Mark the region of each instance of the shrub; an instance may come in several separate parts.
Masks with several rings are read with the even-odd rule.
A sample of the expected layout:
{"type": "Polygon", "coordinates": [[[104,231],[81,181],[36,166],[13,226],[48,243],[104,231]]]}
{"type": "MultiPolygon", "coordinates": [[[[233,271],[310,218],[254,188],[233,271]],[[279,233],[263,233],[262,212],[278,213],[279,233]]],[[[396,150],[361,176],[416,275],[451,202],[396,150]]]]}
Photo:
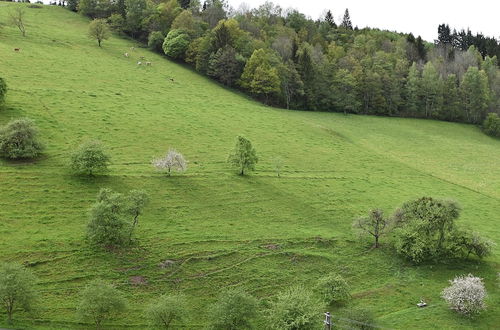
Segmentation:
{"type": "Polygon", "coordinates": [[[351,296],[349,286],[342,276],[337,274],[330,274],[318,280],[317,284],[316,289],[319,294],[327,304],[336,303],[348,300],[351,296]]]}
{"type": "Polygon", "coordinates": [[[99,280],[94,280],[88,284],[82,292],[79,305],[77,309],[78,314],[84,319],[94,322],[95,326],[99,329],[103,322],[108,319],[125,310],[126,308],[126,301],[121,292],[105,281],[99,280]]]}
{"type": "Polygon", "coordinates": [[[0,156],[11,159],[18,159],[35,158],[42,152],[43,146],[38,139],[38,130],[31,119],[18,119],[10,122],[5,126],[0,129],[0,156]]]}
{"type": "Polygon", "coordinates": [[[210,329],[219,330],[227,330],[250,329],[251,328],[251,320],[257,315],[257,306],[258,302],[255,298],[239,289],[231,289],[225,291],[220,294],[216,303],[212,307],[209,312],[210,320],[210,329]]]}
{"type": "Polygon", "coordinates": [[[15,310],[18,307],[26,311],[30,310],[36,298],[36,294],[34,289],[34,285],[37,280],[30,270],[19,264],[15,263],[2,263],[0,266],[0,300],[5,308],[9,323],[12,322],[12,318],[15,310]]]}
{"type": "Polygon", "coordinates": [[[162,47],[166,55],[174,59],[183,59],[188,48],[190,42],[190,38],[188,34],[182,30],[178,29],[175,29],[170,31],[164,41],[162,47]]]}
{"type": "Polygon", "coordinates": [[[319,324],[321,323],[322,309],[323,308],[322,304],[315,300],[311,292],[301,286],[294,286],[278,294],[275,300],[270,305],[267,316],[268,325],[270,329],[288,330],[297,329],[305,330],[312,329],[317,329],[319,324]]]}
{"type": "Polygon", "coordinates": [[[160,52],[162,51],[162,46],[165,38],[164,34],[160,31],[153,31],[149,34],[148,41],[148,47],[153,50],[160,52]]]}
{"type": "Polygon", "coordinates": [[[154,159],[151,164],[159,171],[167,171],[167,175],[170,176],[171,174],[171,170],[176,170],[179,172],[183,172],[187,170],[187,163],[182,154],[178,152],[174,149],[169,149],[166,155],[162,158],[154,159]]]}
{"type": "Polygon", "coordinates": [[[376,324],[374,315],[371,311],[363,308],[358,307],[354,307],[346,310],[341,314],[342,316],[336,324],[339,329],[361,329],[365,330],[378,328],[376,324]]]}
{"type": "Polygon", "coordinates": [[[101,173],[107,171],[107,168],[110,158],[104,150],[103,145],[98,141],[91,141],[83,143],[72,155],[71,158],[71,168],[76,174],[93,176],[96,173],[101,173]]]}
{"type": "Polygon", "coordinates": [[[498,137],[500,137],[500,118],[498,114],[494,113],[489,113],[483,123],[483,129],[485,133],[491,136],[498,137]]]}
{"type": "Polygon", "coordinates": [[[451,286],[446,288],[442,291],[442,297],[450,306],[450,308],[466,316],[472,316],[478,314],[487,307],[484,302],[487,295],[482,279],[470,274],[466,276],[459,276],[451,281],[450,280],[451,286]]]}
{"type": "Polygon", "coordinates": [[[172,323],[181,322],[184,320],[187,308],[187,303],[185,297],[181,295],[167,295],[163,295],[157,300],[148,306],[145,313],[148,320],[153,327],[168,329],[172,327],[172,323]]]}
{"type": "Polygon", "coordinates": [[[1,76],[0,78],[0,105],[2,105],[3,104],[5,100],[5,96],[7,92],[7,85],[5,81],[1,76]]]}

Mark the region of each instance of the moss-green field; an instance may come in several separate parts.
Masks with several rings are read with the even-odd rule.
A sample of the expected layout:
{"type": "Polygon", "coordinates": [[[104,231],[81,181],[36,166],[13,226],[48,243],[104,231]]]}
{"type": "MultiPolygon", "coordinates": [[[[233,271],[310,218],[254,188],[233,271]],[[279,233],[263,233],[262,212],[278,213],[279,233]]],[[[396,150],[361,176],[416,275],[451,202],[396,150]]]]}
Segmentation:
{"type": "MultiPolygon", "coordinates": [[[[484,135],[477,127],[447,122],[280,110],[264,106],[238,93],[224,88],[191,70],[115,35],[100,47],[86,36],[88,20],[63,8],[46,6],[41,9],[26,9],[27,35],[24,39],[16,28],[5,24],[0,30],[0,75],[6,79],[9,88],[5,106],[0,111],[0,126],[14,118],[29,117],[37,123],[47,151],[39,160],[23,162],[0,161],[0,261],[16,261],[28,264],[41,281],[36,285],[41,296],[36,315],[16,313],[14,327],[29,329],[89,328],[75,314],[79,291],[93,278],[108,279],[126,293],[130,308],[124,316],[107,323],[110,328],[148,328],[142,307],[162,293],[185,292],[192,308],[188,324],[176,326],[193,330],[207,323],[206,311],[222,288],[238,286],[265,300],[295,283],[311,287],[318,278],[329,272],[339,272],[351,285],[354,299],[348,304],[373,309],[380,327],[403,329],[494,329],[500,324],[500,296],[497,274],[500,270],[499,246],[495,246],[492,256],[484,260],[414,266],[395,256],[385,238],[381,249],[370,250],[370,239],[359,240],[350,227],[354,218],[377,206],[389,214],[406,200],[426,196],[455,198],[464,208],[458,225],[470,227],[500,244],[500,141],[484,135]],[[121,192],[139,188],[149,191],[152,200],[139,222],[136,247],[116,252],[93,251],[84,241],[88,210],[102,186],[121,192]],[[483,277],[488,291],[488,310],[474,320],[464,319],[448,309],[439,294],[454,276],[469,273],[483,277]],[[68,169],[69,155],[83,140],[101,139],[113,158],[108,175],[87,179],[73,176],[68,169]],[[239,133],[252,140],[260,159],[256,172],[244,178],[239,176],[225,163],[239,133]],[[151,159],[164,153],[170,147],[174,147],[189,160],[188,172],[167,177],[151,167],[151,159]],[[274,174],[273,159],[279,156],[286,161],[281,179],[274,174]],[[131,277],[143,276],[148,283],[133,286],[131,277]],[[141,55],[153,64],[149,67],[136,65],[141,55]],[[421,310],[415,306],[423,296],[430,306],[421,310]],[[176,262],[164,270],[158,264],[168,259],[176,262]]],[[[5,22],[13,4],[0,2],[0,22],[5,22]]],[[[329,306],[332,315],[340,315],[344,306],[329,306]]],[[[0,327],[7,326],[5,313],[0,310],[0,327]]]]}

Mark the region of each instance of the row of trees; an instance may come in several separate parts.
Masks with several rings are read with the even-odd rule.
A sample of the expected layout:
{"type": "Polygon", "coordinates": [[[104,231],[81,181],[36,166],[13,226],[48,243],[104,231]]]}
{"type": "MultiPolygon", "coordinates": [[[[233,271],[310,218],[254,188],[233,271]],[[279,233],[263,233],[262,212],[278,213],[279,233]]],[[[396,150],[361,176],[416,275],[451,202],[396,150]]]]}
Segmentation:
{"type": "MultiPolygon", "coordinates": [[[[285,10],[269,1],[255,10],[244,7],[232,11],[223,0],[197,1],[166,0],[158,2],[149,2],[145,0],[128,0],[115,2],[80,0],[76,7],[70,7],[92,18],[106,18],[114,30],[148,42],[150,48],[164,53],[173,59],[190,63],[198,71],[215,79],[226,85],[242,89],[268,104],[300,109],[428,118],[481,124],[488,112],[498,112],[500,108],[500,74],[498,68],[496,39],[476,36],[474,40],[453,49],[453,56],[446,40],[431,44],[413,36],[367,28],[361,30],[354,28],[347,10],[341,23],[337,25],[330,10],[322,20],[313,21],[296,10],[285,10]],[[480,40],[488,40],[486,48],[480,40]]],[[[440,25],[439,40],[445,39],[440,25]]]]}
{"type": "MultiPolygon", "coordinates": [[[[317,329],[321,322],[322,313],[329,304],[345,304],[351,298],[349,285],[339,274],[330,274],[318,280],[313,289],[302,286],[293,286],[279,293],[275,297],[261,304],[258,299],[239,288],[225,289],[218,296],[216,301],[208,310],[208,329],[220,330],[225,329],[253,329],[257,318],[263,319],[268,329],[317,329]]],[[[80,291],[77,312],[82,320],[92,322],[98,330],[108,320],[116,317],[127,310],[127,301],[124,294],[109,282],[97,279],[90,282],[80,291]]],[[[11,324],[15,310],[32,311],[39,301],[39,297],[35,287],[37,279],[29,269],[17,263],[2,263],[0,267],[0,300],[4,302],[3,307],[11,324]]],[[[470,274],[466,276],[459,276],[450,281],[451,285],[442,291],[442,297],[452,309],[466,316],[475,316],[486,308],[485,300],[487,295],[482,279],[470,274]]],[[[144,317],[153,328],[168,329],[174,328],[186,322],[190,307],[186,297],[181,293],[162,295],[148,304],[144,310],[144,317]]],[[[343,318],[335,319],[335,324],[340,326],[347,321],[346,327],[364,329],[376,327],[373,314],[368,310],[357,308],[349,308],[343,311],[343,318]]]]}
{"type": "MultiPolygon", "coordinates": [[[[309,329],[316,328],[321,322],[322,313],[326,305],[337,303],[345,303],[351,298],[349,286],[339,274],[331,274],[319,279],[315,287],[294,286],[280,293],[273,299],[261,305],[258,299],[238,288],[222,290],[216,301],[208,310],[209,329],[246,329],[255,328],[255,322],[257,318],[264,317],[270,329],[309,329]],[[268,306],[263,311],[262,305],[268,306]]],[[[15,310],[33,311],[39,302],[39,296],[36,289],[37,279],[30,269],[16,263],[2,263],[0,267],[0,300],[4,302],[3,306],[7,314],[9,323],[12,323],[15,310]]],[[[127,304],[124,294],[109,282],[97,279],[90,282],[80,291],[77,312],[83,320],[92,322],[99,329],[104,322],[117,316],[126,310],[127,304]]],[[[144,315],[152,327],[166,329],[174,328],[187,321],[187,317],[190,313],[187,298],[181,293],[175,294],[164,294],[150,303],[144,310],[144,315]]],[[[354,321],[362,321],[374,324],[373,317],[365,318],[371,313],[363,311],[363,320],[353,314],[354,321]]]]}
{"type": "Polygon", "coordinates": [[[382,236],[391,234],[391,243],[397,253],[403,257],[417,264],[425,262],[445,260],[457,258],[468,258],[472,255],[482,258],[491,254],[493,242],[472,231],[458,228],[455,222],[459,218],[461,209],[454,200],[440,200],[429,197],[424,197],[404,203],[391,217],[385,217],[381,209],[376,209],[369,212],[368,216],[354,220],[353,227],[357,230],[374,238],[374,248],[379,247],[379,241],[382,236]]]}
{"type": "Polygon", "coordinates": [[[492,57],[496,56],[498,59],[500,56],[500,44],[498,40],[492,37],[485,36],[481,33],[477,33],[474,36],[468,27],[467,31],[463,29],[457,32],[456,29],[451,30],[450,26],[447,24],[442,24],[438,26],[438,37],[435,41],[436,44],[447,47],[450,51],[448,56],[454,56],[454,50],[458,49],[463,51],[468,50],[471,46],[475,46],[479,51],[483,57],[489,56],[492,57]]]}

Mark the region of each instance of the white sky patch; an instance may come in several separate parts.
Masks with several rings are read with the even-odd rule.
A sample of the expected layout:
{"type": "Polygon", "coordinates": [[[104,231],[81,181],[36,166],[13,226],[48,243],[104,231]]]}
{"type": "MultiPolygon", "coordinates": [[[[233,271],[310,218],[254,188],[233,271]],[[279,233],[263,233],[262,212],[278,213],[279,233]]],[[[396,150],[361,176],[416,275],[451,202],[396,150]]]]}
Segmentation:
{"type": "MultiPolygon", "coordinates": [[[[473,33],[481,32],[487,36],[500,38],[500,0],[467,1],[461,0],[425,0],[415,1],[393,0],[275,0],[274,3],[279,5],[284,9],[291,7],[296,9],[314,19],[321,18],[326,11],[330,8],[337,24],[341,19],[346,8],[349,8],[350,15],[354,26],[361,28],[368,26],[374,28],[408,33],[412,32],[415,36],[421,35],[423,39],[431,42],[437,38],[437,28],[439,24],[445,23],[458,30],[469,27],[473,33]]],[[[226,0],[235,10],[244,2],[252,8],[257,7],[267,0],[226,0]]]]}

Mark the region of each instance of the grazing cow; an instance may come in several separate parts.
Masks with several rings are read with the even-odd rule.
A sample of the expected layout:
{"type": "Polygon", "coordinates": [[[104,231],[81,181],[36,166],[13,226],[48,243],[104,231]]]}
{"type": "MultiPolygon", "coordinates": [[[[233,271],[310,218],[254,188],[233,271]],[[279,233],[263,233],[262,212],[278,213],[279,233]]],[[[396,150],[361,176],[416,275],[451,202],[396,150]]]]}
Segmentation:
{"type": "Polygon", "coordinates": [[[129,54],[128,53],[124,53],[124,56],[128,58],[129,56],[129,54]]]}
{"type": "Polygon", "coordinates": [[[137,61],[137,65],[142,65],[142,62],[139,61],[138,63],[137,61]]]}
{"type": "Polygon", "coordinates": [[[170,81],[174,82],[174,79],[173,78],[169,78],[170,81]]]}
{"type": "Polygon", "coordinates": [[[135,50],[135,47],[132,47],[129,49],[134,50],[135,50]]]}
{"type": "Polygon", "coordinates": [[[143,60],[146,58],[144,56],[140,56],[140,59],[143,60]]]}
{"type": "Polygon", "coordinates": [[[150,66],[153,64],[150,62],[145,62],[146,66],[150,66]]]}
{"type": "Polygon", "coordinates": [[[14,48],[15,53],[16,52],[19,52],[20,50],[20,48],[14,48]]]}

